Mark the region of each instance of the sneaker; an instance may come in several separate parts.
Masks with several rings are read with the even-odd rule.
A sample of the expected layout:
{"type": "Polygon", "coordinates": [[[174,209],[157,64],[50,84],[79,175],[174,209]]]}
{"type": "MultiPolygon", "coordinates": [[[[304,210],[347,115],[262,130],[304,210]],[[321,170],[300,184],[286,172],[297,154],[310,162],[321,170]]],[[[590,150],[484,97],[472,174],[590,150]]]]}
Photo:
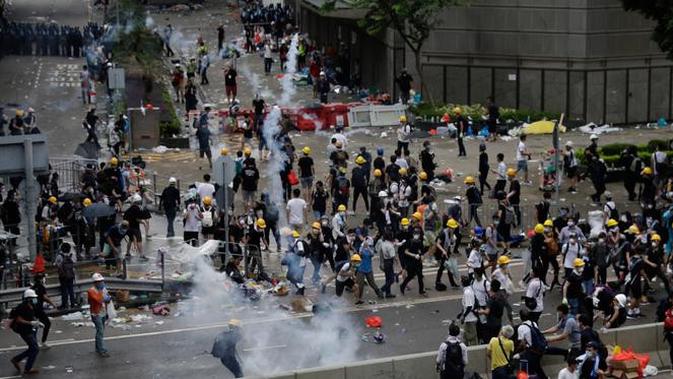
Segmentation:
{"type": "Polygon", "coordinates": [[[18,362],[13,359],[11,361],[12,364],[18,372],[21,372],[20,362],[18,362]]]}
{"type": "Polygon", "coordinates": [[[637,315],[630,312],[628,312],[627,315],[627,319],[633,320],[637,319],[638,316],[637,315]]]}
{"type": "Polygon", "coordinates": [[[40,348],[42,349],[46,349],[45,350],[52,348],[51,347],[47,342],[43,342],[40,344],[40,348]]]}
{"type": "Polygon", "coordinates": [[[145,261],[149,260],[149,258],[143,255],[140,257],[140,260],[145,261]]]}
{"type": "Polygon", "coordinates": [[[426,291],[422,291],[424,292],[420,292],[419,294],[424,297],[428,297],[428,295],[426,291]]]}
{"type": "Polygon", "coordinates": [[[359,300],[355,302],[355,305],[361,305],[365,303],[363,302],[365,301],[359,300]]]}
{"type": "Polygon", "coordinates": [[[38,374],[40,370],[33,368],[32,369],[24,371],[24,374],[29,375],[38,374]]]}
{"type": "Polygon", "coordinates": [[[388,294],[386,295],[385,296],[386,299],[396,298],[396,295],[394,294],[388,294]]]}
{"type": "Polygon", "coordinates": [[[106,358],[110,357],[110,354],[106,351],[107,352],[101,352],[97,354],[102,358],[106,358]]]}

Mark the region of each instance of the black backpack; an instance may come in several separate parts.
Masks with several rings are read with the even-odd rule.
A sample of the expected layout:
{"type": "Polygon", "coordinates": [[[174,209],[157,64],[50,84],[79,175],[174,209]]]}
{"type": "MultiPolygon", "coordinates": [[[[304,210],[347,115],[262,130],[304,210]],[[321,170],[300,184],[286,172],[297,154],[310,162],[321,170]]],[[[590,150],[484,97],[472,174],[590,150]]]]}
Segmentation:
{"type": "Polygon", "coordinates": [[[543,355],[546,351],[548,344],[546,339],[541,332],[537,327],[527,324],[523,324],[518,327],[524,326],[529,328],[531,333],[531,345],[527,348],[533,353],[539,355],[543,355]]]}
{"type": "Polygon", "coordinates": [[[463,371],[464,367],[462,349],[459,342],[453,343],[446,341],[447,347],[445,351],[444,362],[444,371],[457,372],[463,371]]]}
{"type": "Polygon", "coordinates": [[[60,278],[63,278],[69,280],[75,278],[75,265],[70,255],[65,255],[63,261],[58,268],[58,273],[60,278]]]}
{"type": "Polygon", "coordinates": [[[350,196],[349,195],[349,184],[348,179],[344,176],[341,176],[337,177],[337,188],[339,195],[346,197],[350,196]]]}

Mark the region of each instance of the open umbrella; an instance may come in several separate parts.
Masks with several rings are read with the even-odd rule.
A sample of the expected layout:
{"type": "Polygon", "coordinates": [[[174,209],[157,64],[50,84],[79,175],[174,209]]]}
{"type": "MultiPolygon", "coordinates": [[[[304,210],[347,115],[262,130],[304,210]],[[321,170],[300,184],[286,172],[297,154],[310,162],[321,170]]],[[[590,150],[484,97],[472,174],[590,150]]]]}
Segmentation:
{"type": "Polygon", "coordinates": [[[58,200],[61,202],[69,201],[74,202],[78,202],[85,197],[84,195],[78,192],[67,192],[60,195],[59,194],[58,200]]]}
{"type": "Polygon", "coordinates": [[[83,210],[83,216],[90,220],[97,218],[110,216],[116,213],[116,209],[111,206],[101,202],[99,202],[87,207],[83,210]]]}

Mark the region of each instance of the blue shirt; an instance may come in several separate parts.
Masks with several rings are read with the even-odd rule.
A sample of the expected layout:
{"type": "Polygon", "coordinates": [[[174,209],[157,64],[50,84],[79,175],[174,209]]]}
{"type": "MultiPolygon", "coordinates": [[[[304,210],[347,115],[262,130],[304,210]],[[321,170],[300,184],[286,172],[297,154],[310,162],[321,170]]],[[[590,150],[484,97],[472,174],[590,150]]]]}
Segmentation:
{"type": "Polygon", "coordinates": [[[373,252],[370,247],[366,247],[362,246],[359,251],[360,256],[361,258],[361,262],[357,272],[368,273],[372,273],[372,262],[373,252]]]}

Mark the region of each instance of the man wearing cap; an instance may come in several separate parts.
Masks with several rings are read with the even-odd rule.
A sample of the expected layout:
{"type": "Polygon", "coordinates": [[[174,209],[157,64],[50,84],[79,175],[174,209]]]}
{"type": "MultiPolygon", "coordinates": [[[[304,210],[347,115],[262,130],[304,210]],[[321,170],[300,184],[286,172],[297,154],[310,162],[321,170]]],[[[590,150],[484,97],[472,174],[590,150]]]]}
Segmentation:
{"type": "Polygon", "coordinates": [[[224,366],[231,371],[235,378],[240,378],[244,376],[240,365],[236,347],[242,338],[240,329],[241,323],[239,319],[231,319],[225,329],[216,336],[211,352],[212,355],[220,359],[224,366]]]}
{"type": "Polygon", "coordinates": [[[174,225],[174,221],[180,206],[180,191],[176,188],[177,182],[176,178],[172,177],[169,180],[169,184],[162,192],[160,199],[159,208],[164,210],[167,220],[167,237],[170,238],[175,236],[174,225]]]}
{"type": "Polygon", "coordinates": [[[33,289],[26,289],[23,294],[22,303],[13,309],[10,314],[11,323],[10,327],[15,333],[19,334],[27,345],[28,349],[12,358],[11,362],[18,372],[21,372],[20,362],[27,358],[26,364],[23,371],[24,374],[35,374],[39,372],[37,369],[33,369],[33,365],[39,352],[39,348],[36,335],[36,330],[44,326],[41,322],[36,319],[35,311],[38,301],[38,296],[33,289]]]}
{"type": "Polygon", "coordinates": [[[88,303],[90,307],[91,318],[96,328],[95,341],[95,349],[99,356],[104,358],[109,357],[108,352],[104,345],[104,333],[105,325],[108,319],[106,306],[112,299],[105,285],[103,276],[99,273],[95,273],[91,276],[95,284],[87,290],[88,303]]]}

